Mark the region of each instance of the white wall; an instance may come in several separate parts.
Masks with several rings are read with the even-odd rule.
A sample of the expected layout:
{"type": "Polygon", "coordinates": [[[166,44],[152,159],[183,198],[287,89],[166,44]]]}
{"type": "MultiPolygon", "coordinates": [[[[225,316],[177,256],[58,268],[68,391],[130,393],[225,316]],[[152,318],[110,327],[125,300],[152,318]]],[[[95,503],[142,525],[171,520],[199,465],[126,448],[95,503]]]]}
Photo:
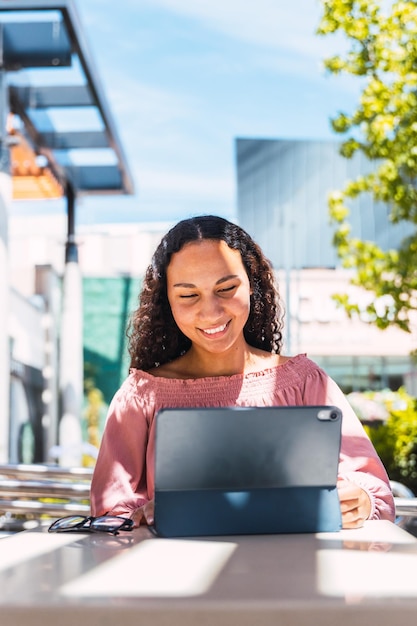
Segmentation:
{"type": "Polygon", "coordinates": [[[32,300],[28,299],[13,288],[10,291],[9,334],[12,340],[13,350],[12,355],[14,359],[22,363],[28,364],[35,368],[42,370],[44,366],[45,346],[45,325],[43,304],[41,298],[32,297],[32,300]]]}
{"type": "MultiPolygon", "coordinates": [[[[308,269],[291,272],[290,297],[287,309],[286,325],[291,318],[290,352],[305,352],[316,355],[389,356],[408,356],[413,346],[417,345],[417,315],[413,316],[413,331],[410,335],[393,326],[383,331],[369,323],[365,310],[367,304],[373,298],[371,294],[349,284],[351,273],[345,270],[308,269]],[[363,310],[362,316],[349,319],[344,310],[338,308],[332,297],[333,294],[345,292],[352,296],[363,310]]],[[[278,272],[281,293],[285,297],[285,272],[278,272]]]]}

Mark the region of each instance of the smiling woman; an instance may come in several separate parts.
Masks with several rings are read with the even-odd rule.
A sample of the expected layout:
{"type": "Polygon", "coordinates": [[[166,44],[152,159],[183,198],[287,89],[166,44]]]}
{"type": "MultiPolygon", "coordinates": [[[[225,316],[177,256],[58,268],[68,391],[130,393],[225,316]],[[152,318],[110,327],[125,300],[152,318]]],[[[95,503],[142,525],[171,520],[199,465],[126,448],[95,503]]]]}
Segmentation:
{"type": "Polygon", "coordinates": [[[251,289],[248,276],[244,268],[239,250],[230,249],[224,241],[210,240],[203,240],[186,244],[179,252],[174,255],[167,269],[167,285],[168,299],[175,322],[180,330],[191,342],[191,347],[181,358],[176,360],[174,366],[162,367],[152,372],[162,376],[164,371],[179,377],[192,377],[210,375],[214,369],[218,375],[221,370],[224,375],[240,372],[244,368],[245,340],[242,331],[249,316],[251,289]],[[212,354],[216,354],[216,365],[214,361],[212,354]],[[206,261],[201,268],[202,257],[206,261]]]}
{"type": "MultiPolygon", "coordinates": [[[[151,264],[146,273],[138,310],[133,315],[130,326],[130,346],[131,366],[154,372],[156,367],[161,376],[161,366],[168,368],[190,358],[194,353],[193,339],[180,327],[198,307],[198,329],[212,331],[229,321],[224,311],[227,306],[247,308],[240,312],[240,340],[244,339],[245,345],[262,350],[263,356],[279,353],[281,348],[283,311],[270,262],[265,257],[261,249],[243,229],[223,218],[211,216],[203,216],[182,221],[169,231],[155,251],[151,264]]],[[[210,375],[217,366],[211,359],[202,375],[210,375]]],[[[245,370],[240,362],[233,374],[245,370]]],[[[196,373],[193,368],[191,378],[196,378],[196,373]]]]}
{"type": "Polygon", "coordinates": [[[111,404],[91,487],[92,516],[107,514],[128,516],[137,524],[153,524],[155,417],[162,408],[306,405],[337,405],[343,413],[338,489],[343,526],[347,528],[361,526],[365,519],[394,519],[394,505],[387,475],[371,443],[353,410],[336,383],[304,355],[289,357],[281,355],[282,308],[271,265],[253,239],[240,227],[220,217],[203,216],[181,221],[166,234],[157,248],[145,277],[138,308],[132,318],[129,332],[130,340],[131,372],[111,404]]]}

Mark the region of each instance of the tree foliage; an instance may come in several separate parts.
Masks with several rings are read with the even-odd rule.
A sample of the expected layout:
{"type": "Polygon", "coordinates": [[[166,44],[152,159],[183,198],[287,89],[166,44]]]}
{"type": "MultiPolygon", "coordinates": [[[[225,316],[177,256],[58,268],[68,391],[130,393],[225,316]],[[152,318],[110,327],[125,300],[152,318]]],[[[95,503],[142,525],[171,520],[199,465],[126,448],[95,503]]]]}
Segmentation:
{"type": "Polygon", "coordinates": [[[399,482],[410,488],[417,495],[417,400],[408,394],[403,387],[397,391],[385,390],[377,392],[370,391],[354,395],[354,401],[348,396],[353,407],[364,424],[366,430],[391,479],[399,482]],[[386,414],[382,420],[376,419],[368,422],[366,409],[369,401],[383,409],[386,414]],[[361,412],[361,404],[364,410],[361,412]]]}
{"type": "MultiPolygon", "coordinates": [[[[375,294],[375,300],[368,307],[367,312],[371,321],[382,329],[392,324],[410,333],[410,313],[417,308],[417,2],[413,0],[323,0],[323,11],[318,31],[321,36],[341,32],[348,44],[346,51],[325,60],[325,66],[329,72],[336,74],[345,73],[358,77],[361,89],[356,110],[350,113],[341,112],[331,121],[334,131],[347,135],[341,146],[341,154],[349,159],[359,150],[374,164],[369,173],[349,182],[343,190],[332,193],[329,200],[330,214],[337,227],[334,239],[334,243],[344,266],[355,269],[355,276],[352,282],[375,294]],[[394,224],[404,220],[416,226],[414,234],[404,239],[398,249],[383,250],[374,242],[361,240],[352,236],[349,221],[349,202],[362,194],[370,194],[375,200],[387,203],[391,220],[394,224]],[[376,306],[376,302],[385,302],[384,306],[376,306]]],[[[346,295],[336,297],[350,314],[358,310],[357,304],[350,302],[346,295]]]]}

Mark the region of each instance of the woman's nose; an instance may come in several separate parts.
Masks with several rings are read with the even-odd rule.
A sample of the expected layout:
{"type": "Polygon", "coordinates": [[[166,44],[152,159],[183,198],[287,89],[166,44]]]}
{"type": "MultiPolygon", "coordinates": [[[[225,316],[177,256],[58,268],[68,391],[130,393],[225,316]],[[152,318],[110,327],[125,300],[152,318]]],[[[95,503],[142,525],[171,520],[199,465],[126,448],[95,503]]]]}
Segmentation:
{"type": "Polygon", "coordinates": [[[216,298],[205,298],[201,300],[200,307],[199,315],[202,320],[213,321],[217,321],[222,313],[223,309],[220,301],[216,298]]]}

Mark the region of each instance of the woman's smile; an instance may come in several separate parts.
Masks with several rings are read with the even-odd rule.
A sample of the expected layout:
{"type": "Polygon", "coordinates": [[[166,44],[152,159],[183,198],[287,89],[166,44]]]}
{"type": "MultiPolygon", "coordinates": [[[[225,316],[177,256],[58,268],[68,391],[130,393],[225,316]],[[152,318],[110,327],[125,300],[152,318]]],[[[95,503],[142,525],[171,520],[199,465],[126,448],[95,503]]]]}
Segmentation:
{"type": "Polygon", "coordinates": [[[215,336],[222,335],[223,333],[228,327],[230,323],[230,319],[229,322],[226,323],[222,325],[218,326],[214,328],[208,328],[204,329],[200,328],[199,330],[203,333],[210,336],[215,336]]]}
{"type": "Polygon", "coordinates": [[[234,358],[238,359],[235,349],[241,354],[246,350],[246,343],[244,339],[243,330],[249,316],[251,287],[239,250],[232,249],[224,241],[212,240],[203,240],[188,243],[178,252],[173,254],[167,269],[167,284],[168,298],[175,322],[184,335],[190,339],[194,350],[210,353],[212,358],[230,358],[229,350],[233,350],[234,358]]]}

